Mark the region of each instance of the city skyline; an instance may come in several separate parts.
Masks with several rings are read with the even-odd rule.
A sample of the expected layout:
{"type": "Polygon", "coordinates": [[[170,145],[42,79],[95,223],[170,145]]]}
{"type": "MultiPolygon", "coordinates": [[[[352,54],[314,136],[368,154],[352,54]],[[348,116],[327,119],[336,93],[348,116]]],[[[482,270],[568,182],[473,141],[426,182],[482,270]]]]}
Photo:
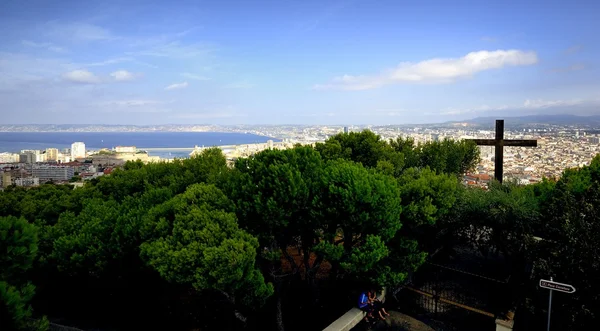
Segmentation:
{"type": "Polygon", "coordinates": [[[161,2],[131,1],[124,5],[117,1],[98,1],[92,5],[71,1],[9,1],[0,4],[0,28],[4,41],[0,49],[0,124],[98,124],[149,125],[203,123],[225,125],[248,124],[316,124],[323,125],[359,123],[376,125],[457,121],[483,116],[504,117],[529,114],[600,114],[600,83],[597,72],[599,46],[593,42],[599,26],[593,16],[600,8],[598,3],[575,1],[568,5],[538,1],[485,3],[432,1],[415,3],[392,1],[260,1],[256,3],[225,1],[198,4],[190,1],[161,2]]]}

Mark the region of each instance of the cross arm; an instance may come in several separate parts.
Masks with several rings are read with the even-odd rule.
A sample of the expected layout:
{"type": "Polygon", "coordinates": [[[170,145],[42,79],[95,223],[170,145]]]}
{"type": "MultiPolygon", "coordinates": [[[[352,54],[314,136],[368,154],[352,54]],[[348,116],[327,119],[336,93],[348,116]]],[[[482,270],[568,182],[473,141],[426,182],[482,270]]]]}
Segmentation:
{"type": "Polygon", "coordinates": [[[496,140],[494,139],[467,139],[467,140],[475,142],[477,146],[495,146],[496,144],[496,140]]]}
{"type": "Polygon", "coordinates": [[[467,139],[474,142],[480,146],[494,146],[498,145],[505,146],[511,146],[532,147],[537,147],[537,140],[500,140],[500,141],[493,139],[467,139]]]}
{"type": "Polygon", "coordinates": [[[537,140],[504,140],[504,146],[513,146],[532,147],[537,147],[537,140]]]}

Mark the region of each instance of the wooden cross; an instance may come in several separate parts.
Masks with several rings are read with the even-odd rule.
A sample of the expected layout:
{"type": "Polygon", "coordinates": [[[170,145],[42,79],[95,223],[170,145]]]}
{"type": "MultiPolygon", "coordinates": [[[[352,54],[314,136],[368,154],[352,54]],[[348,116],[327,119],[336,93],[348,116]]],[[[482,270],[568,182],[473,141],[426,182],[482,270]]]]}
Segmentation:
{"type": "Polygon", "coordinates": [[[475,142],[479,146],[495,146],[495,177],[501,184],[503,180],[503,152],[504,146],[536,147],[537,147],[537,140],[504,140],[504,120],[496,120],[496,124],[495,139],[468,139],[475,142]]]}

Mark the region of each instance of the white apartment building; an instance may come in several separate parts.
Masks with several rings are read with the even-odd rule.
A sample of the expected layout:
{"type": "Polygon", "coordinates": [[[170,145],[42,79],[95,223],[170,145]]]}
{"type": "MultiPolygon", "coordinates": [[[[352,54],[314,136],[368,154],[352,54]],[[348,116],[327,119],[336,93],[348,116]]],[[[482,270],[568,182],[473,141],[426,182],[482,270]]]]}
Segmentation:
{"type": "Polygon", "coordinates": [[[46,151],[45,156],[46,154],[46,161],[58,161],[58,157],[59,153],[58,149],[54,148],[47,148],[46,151]]]}
{"type": "Polygon", "coordinates": [[[5,153],[0,153],[0,163],[18,163],[19,161],[19,154],[12,153],[8,153],[4,152],[5,153]]]}
{"type": "Polygon", "coordinates": [[[47,158],[46,159],[46,154],[41,154],[41,153],[39,154],[35,154],[35,162],[37,163],[41,163],[46,162],[47,158]]]}
{"type": "Polygon", "coordinates": [[[71,146],[71,160],[75,160],[78,158],[84,158],[86,157],[86,153],[85,144],[82,142],[74,142],[71,146]]]}
{"type": "Polygon", "coordinates": [[[74,168],[67,166],[41,165],[34,165],[31,170],[32,177],[38,177],[40,182],[55,181],[67,181],[71,179],[74,175],[74,168]]]}

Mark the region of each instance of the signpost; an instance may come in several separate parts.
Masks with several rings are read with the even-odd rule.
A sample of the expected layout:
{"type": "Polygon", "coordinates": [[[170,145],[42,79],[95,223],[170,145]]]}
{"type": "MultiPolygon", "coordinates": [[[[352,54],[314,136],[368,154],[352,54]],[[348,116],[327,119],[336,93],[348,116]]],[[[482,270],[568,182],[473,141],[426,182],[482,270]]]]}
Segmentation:
{"type": "Polygon", "coordinates": [[[575,292],[575,288],[571,285],[562,283],[554,282],[551,276],[550,280],[540,279],[539,285],[541,288],[550,289],[549,297],[548,318],[547,327],[547,331],[551,330],[550,329],[550,321],[551,313],[552,297],[553,291],[557,291],[571,294],[575,292]]]}

